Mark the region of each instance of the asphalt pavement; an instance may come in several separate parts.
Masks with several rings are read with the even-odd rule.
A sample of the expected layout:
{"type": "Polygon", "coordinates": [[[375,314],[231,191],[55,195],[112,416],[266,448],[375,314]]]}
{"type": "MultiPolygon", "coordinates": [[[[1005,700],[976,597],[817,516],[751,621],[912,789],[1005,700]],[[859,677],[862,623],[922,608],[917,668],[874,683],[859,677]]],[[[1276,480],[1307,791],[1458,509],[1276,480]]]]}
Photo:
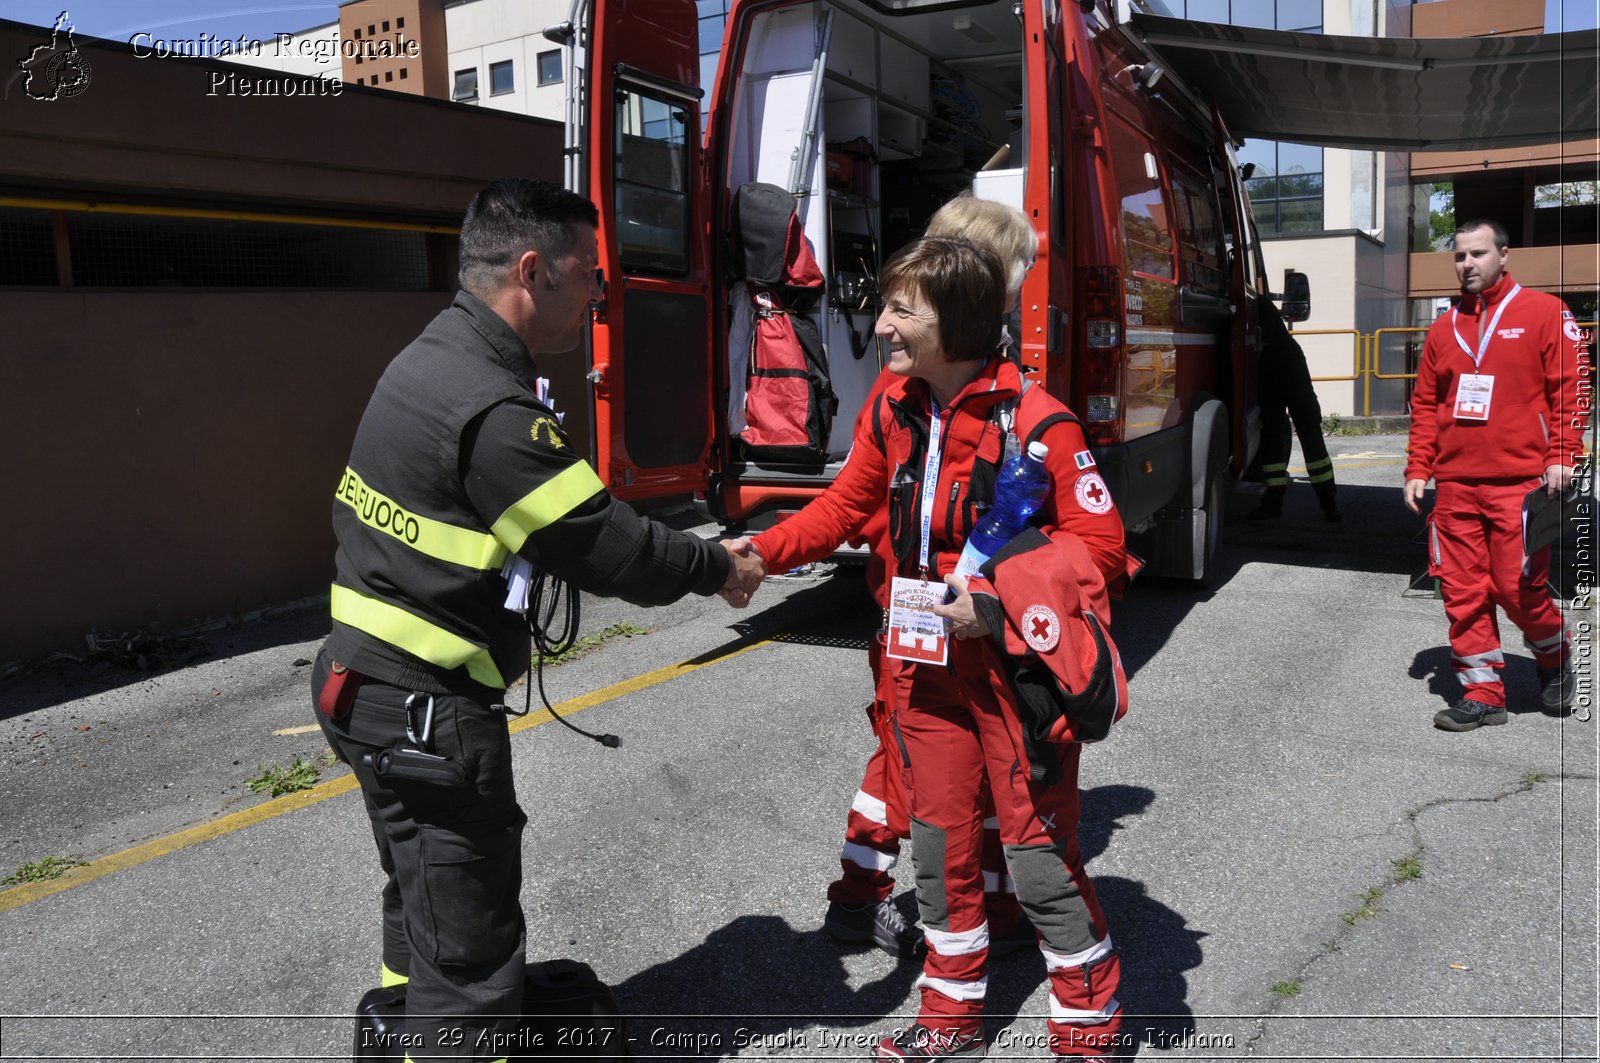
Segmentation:
{"type": "MultiPolygon", "coordinates": [[[[1431,715],[1455,697],[1441,605],[1422,576],[1421,522],[1400,505],[1401,436],[1332,438],[1344,522],[1324,524],[1300,466],[1281,521],[1247,521],[1260,488],[1234,489],[1219,579],[1211,589],[1141,583],[1116,607],[1114,632],[1131,675],[1132,711],[1110,738],[1083,755],[1081,844],[1123,958],[1127,1055],[1145,1059],[1596,1059],[1597,722],[1539,713],[1531,659],[1506,623],[1510,725],[1456,735],[1433,729],[1431,715]]],[[[0,875],[49,856],[85,861],[64,877],[0,890],[0,1059],[348,1059],[353,1003],[377,979],[379,871],[361,801],[311,725],[309,665],[327,625],[315,607],[182,639],[146,640],[143,672],[106,659],[45,667],[0,686],[0,875]],[[249,791],[246,780],[302,757],[322,778],[312,790],[271,799],[249,791]]],[[[635,1058],[855,1058],[915,1012],[915,969],[876,951],[842,951],[819,930],[846,813],[868,751],[865,639],[876,623],[855,568],[824,565],[767,582],[750,610],[735,613],[713,597],[655,610],[584,598],[584,634],[628,625],[580,658],[546,670],[546,692],[579,726],[621,735],[621,749],[606,749],[533,713],[513,736],[519,799],[529,816],[524,893],[531,956],[582,958],[617,989],[635,1058]]],[[[991,1057],[1039,1059],[1048,1004],[1042,959],[1028,952],[993,964],[988,999],[991,1057]]],[[[1583,704],[1593,707],[1595,614],[1575,609],[1583,704]]],[[[896,872],[904,904],[913,883],[908,859],[896,872]]]]}

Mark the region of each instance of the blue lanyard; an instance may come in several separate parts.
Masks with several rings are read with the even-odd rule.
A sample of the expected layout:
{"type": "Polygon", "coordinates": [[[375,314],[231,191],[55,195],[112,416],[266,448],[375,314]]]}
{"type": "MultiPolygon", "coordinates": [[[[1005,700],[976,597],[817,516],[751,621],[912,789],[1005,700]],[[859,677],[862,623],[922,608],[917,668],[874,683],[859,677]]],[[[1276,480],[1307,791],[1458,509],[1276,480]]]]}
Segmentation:
{"type": "MultiPolygon", "coordinates": [[[[1495,332],[1504,310],[1521,290],[1521,286],[1517,283],[1499,305],[1490,321],[1488,328],[1480,338],[1480,342],[1476,353],[1459,333],[1457,326],[1458,314],[1457,309],[1452,308],[1452,330],[1459,346],[1468,356],[1473,358],[1476,368],[1481,368],[1481,363],[1486,353],[1489,343],[1495,332]]],[[[1480,294],[1480,321],[1482,296],[1480,294]]]]}

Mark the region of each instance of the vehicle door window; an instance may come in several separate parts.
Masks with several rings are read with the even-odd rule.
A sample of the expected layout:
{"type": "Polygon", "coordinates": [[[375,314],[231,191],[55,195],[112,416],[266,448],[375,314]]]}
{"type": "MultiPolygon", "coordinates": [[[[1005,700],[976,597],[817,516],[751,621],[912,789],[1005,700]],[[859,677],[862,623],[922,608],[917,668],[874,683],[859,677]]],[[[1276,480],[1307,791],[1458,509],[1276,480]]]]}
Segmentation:
{"type": "Polygon", "coordinates": [[[1157,279],[1171,280],[1174,276],[1170,211],[1162,189],[1155,146],[1147,136],[1118,117],[1110,122],[1114,165],[1128,271],[1157,279]]]}
{"type": "Polygon", "coordinates": [[[689,116],[683,105],[624,88],[617,92],[616,139],[614,161],[616,225],[623,269],[682,275],[689,271],[690,203],[688,194],[689,144],[689,116]]]}
{"type": "Polygon", "coordinates": [[[1180,252],[1185,264],[1185,276],[1191,284],[1211,292],[1226,292],[1227,278],[1224,270],[1226,253],[1222,245],[1222,227],[1214,187],[1181,163],[1174,163],[1169,172],[1178,223],[1180,252]]]}

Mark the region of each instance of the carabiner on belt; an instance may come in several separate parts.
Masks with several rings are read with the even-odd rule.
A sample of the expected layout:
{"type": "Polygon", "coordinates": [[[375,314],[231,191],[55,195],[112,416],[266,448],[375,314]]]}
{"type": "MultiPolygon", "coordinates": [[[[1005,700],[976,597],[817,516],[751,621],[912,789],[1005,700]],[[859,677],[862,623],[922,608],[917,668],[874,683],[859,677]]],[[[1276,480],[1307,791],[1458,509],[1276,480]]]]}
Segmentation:
{"type": "Polygon", "coordinates": [[[434,696],[415,692],[409,695],[405,703],[406,731],[407,738],[414,747],[424,751],[431,750],[431,736],[434,708],[434,696]],[[419,738],[415,726],[414,705],[419,697],[426,697],[427,701],[419,738]]]}

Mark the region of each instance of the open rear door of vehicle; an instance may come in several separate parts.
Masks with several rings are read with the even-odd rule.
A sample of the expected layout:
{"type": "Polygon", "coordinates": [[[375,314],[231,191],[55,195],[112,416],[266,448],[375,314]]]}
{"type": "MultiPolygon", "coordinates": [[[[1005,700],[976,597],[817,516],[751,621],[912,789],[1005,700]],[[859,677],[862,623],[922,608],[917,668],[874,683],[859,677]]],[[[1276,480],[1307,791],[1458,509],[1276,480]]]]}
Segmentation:
{"type": "Polygon", "coordinates": [[[569,88],[568,183],[600,208],[600,262],[607,279],[607,294],[594,319],[589,375],[594,408],[593,451],[596,469],[616,497],[633,500],[706,490],[712,470],[714,437],[709,235],[702,183],[698,29],[694,0],[594,0],[587,13],[575,6],[573,25],[578,27],[569,88]]]}

